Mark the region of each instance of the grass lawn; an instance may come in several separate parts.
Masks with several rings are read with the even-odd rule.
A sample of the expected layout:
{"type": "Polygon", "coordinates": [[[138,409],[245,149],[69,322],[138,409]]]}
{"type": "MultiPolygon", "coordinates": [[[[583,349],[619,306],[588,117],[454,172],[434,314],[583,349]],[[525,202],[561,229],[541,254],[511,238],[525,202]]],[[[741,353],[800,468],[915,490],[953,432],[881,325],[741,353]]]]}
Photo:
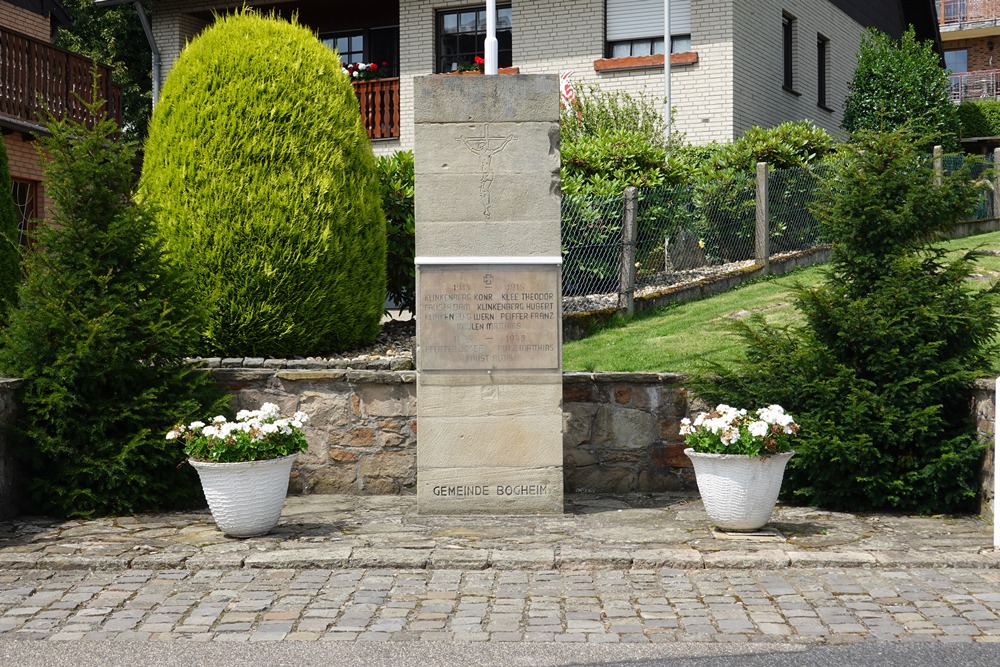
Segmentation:
{"type": "MultiPolygon", "coordinates": [[[[728,331],[728,322],[759,312],[771,323],[779,325],[794,324],[802,320],[794,305],[794,285],[813,286],[824,280],[826,266],[817,266],[787,275],[758,282],[706,299],[644,313],[623,324],[606,328],[582,340],[564,343],[564,369],[630,372],[648,371],[689,373],[699,370],[708,362],[728,363],[740,358],[742,342],[728,331]]],[[[1000,231],[947,242],[941,245],[953,254],[979,248],[1000,253],[1000,231]]],[[[976,255],[978,269],[973,284],[982,288],[1000,279],[1000,255],[976,255]]]]}

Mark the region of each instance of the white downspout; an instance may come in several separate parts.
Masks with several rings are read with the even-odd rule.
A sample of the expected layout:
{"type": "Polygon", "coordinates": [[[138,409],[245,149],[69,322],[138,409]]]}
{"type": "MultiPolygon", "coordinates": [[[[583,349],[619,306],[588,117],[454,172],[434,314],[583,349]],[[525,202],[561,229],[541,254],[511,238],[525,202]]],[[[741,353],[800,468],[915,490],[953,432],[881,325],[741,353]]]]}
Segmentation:
{"type": "Polygon", "coordinates": [[[154,38],[149,19],[140,1],[136,0],[134,4],[138,13],[140,22],[142,26],[151,49],[152,92],[152,104],[155,108],[159,95],[161,81],[160,70],[160,54],[154,38]]]}
{"type": "Polygon", "coordinates": [[[666,135],[665,140],[669,145],[672,130],[671,111],[671,55],[672,49],[670,23],[670,0],[664,0],[664,40],[665,44],[664,65],[664,82],[665,88],[664,115],[666,122],[666,135]]]}

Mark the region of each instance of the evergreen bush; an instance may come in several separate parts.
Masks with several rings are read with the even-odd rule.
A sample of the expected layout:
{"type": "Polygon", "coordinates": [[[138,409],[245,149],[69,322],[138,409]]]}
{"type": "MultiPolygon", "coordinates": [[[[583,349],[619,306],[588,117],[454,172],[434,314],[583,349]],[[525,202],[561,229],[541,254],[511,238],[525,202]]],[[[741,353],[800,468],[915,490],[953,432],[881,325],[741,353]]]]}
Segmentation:
{"type": "MultiPolygon", "coordinates": [[[[55,207],[52,219],[37,229],[35,245],[25,258],[27,276],[0,342],[0,372],[26,380],[19,398],[15,452],[27,473],[33,510],[64,516],[117,515],[152,509],[191,506],[203,501],[195,473],[182,463],[185,457],[178,442],[163,439],[172,425],[224,407],[208,375],[183,363],[200,326],[190,279],[165,259],[162,247],[156,240],[151,216],[143,205],[131,205],[134,147],[115,141],[117,126],[105,118],[90,128],[75,122],[49,122],[50,136],[42,141],[52,160],[46,165],[46,183],[55,207]]],[[[100,116],[100,105],[90,105],[91,112],[100,116]]]]}
{"type": "Polygon", "coordinates": [[[4,142],[0,138],[0,328],[7,323],[9,312],[16,304],[18,286],[21,282],[23,276],[20,257],[18,221],[19,217],[12,194],[11,178],[6,150],[4,142]]]}
{"type": "Polygon", "coordinates": [[[844,109],[843,128],[851,133],[866,130],[876,132],[896,130],[905,126],[922,141],[921,148],[929,153],[935,144],[943,145],[946,150],[958,149],[959,122],[956,106],[950,99],[950,81],[931,40],[918,43],[912,25],[898,40],[871,27],[862,38],[857,57],[857,63],[844,109]]]}
{"type": "Polygon", "coordinates": [[[957,107],[961,126],[961,136],[965,138],[978,137],[987,137],[1000,136],[1000,100],[988,99],[990,100],[964,101],[957,107]]]}
{"type": "Polygon", "coordinates": [[[141,183],[141,197],[155,207],[158,230],[170,252],[195,273],[209,321],[202,334],[201,353],[227,356],[286,357],[332,353],[370,342],[377,334],[385,300],[386,238],[374,157],[361,119],[354,91],[336,53],[324,46],[308,28],[246,10],[222,17],[185,47],[166,81],[151,122],[141,183]]]}
{"type": "Polygon", "coordinates": [[[716,369],[719,375],[697,379],[692,385],[707,398],[742,405],[779,403],[796,416],[803,429],[782,488],[787,498],[840,510],[893,509],[926,512],[968,511],[976,498],[978,466],[984,445],[978,442],[968,409],[970,383],[992,369],[998,324],[997,287],[979,292],[966,284],[971,264],[968,256],[949,259],[931,245],[973,206],[979,186],[962,171],[947,175],[938,186],[929,156],[919,150],[923,142],[904,131],[881,134],[862,133],[843,153],[844,159],[822,185],[814,211],[833,247],[828,282],[814,289],[799,289],[796,304],[806,320],[802,327],[782,329],[769,328],[760,318],[735,325],[747,344],[747,362],[735,370],[716,369]]]}
{"type": "Polygon", "coordinates": [[[382,156],[377,159],[377,168],[382,191],[382,207],[386,218],[387,254],[386,266],[387,282],[387,295],[397,306],[415,313],[415,263],[414,170],[413,151],[398,151],[390,156],[382,156]]]}

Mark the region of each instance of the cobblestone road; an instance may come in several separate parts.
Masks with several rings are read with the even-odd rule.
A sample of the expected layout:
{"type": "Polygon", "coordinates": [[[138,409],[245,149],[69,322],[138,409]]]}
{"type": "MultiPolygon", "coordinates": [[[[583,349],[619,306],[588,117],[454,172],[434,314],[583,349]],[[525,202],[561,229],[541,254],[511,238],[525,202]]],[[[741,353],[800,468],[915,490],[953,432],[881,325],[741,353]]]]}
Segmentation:
{"type": "Polygon", "coordinates": [[[86,640],[301,641],[596,642],[784,642],[810,644],[876,641],[1000,642],[1000,569],[891,570],[810,568],[773,570],[466,571],[452,570],[126,570],[98,572],[25,570],[0,572],[0,639],[86,640]]]}

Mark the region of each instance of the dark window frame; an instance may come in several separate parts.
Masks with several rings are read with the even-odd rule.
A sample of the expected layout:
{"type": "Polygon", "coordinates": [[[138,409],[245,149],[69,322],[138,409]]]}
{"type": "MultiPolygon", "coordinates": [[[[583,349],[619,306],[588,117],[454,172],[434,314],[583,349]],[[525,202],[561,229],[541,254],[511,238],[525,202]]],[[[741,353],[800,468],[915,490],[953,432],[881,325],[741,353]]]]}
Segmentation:
{"type": "MultiPolygon", "coordinates": [[[[471,6],[441,9],[435,12],[435,61],[434,72],[439,73],[452,72],[463,66],[473,66],[475,56],[485,57],[484,42],[486,34],[485,21],[486,5],[469,5],[471,6]],[[456,27],[462,14],[476,13],[476,26],[474,30],[466,30],[446,31],[446,17],[456,17],[456,27]]],[[[498,67],[510,67],[513,63],[512,36],[513,32],[512,9],[510,4],[497,4],[497,13],[505,12],[510,16],[510,27],[503,28],[498,20],[497,37],[499,42],[498,67]]]]}
{"type": "Polygon", "coordinates": [[[783,77],[782,88],[789,92],[795,93],[794,84],[794,68],[795,60],[794,56],[795,38],[795,26],[796,18],[784,12],[782,18],[782,45],[783,77]]]}
{"type": "Polygon", "coordinates": [[[39,204],[40,182],[26,179],[11,178],[11,191],[18,217],[17,225],[18,229],[18,245],[25,248],[30,247],[33,241],[33,232],[39,213],[39,204]]]}
{"type": "Polygon", "coordinates": [[[830,39],[819,33],[817,35],[817,106],[823,110],[832,111],[828,105],[828,71],[830,39]]]}

